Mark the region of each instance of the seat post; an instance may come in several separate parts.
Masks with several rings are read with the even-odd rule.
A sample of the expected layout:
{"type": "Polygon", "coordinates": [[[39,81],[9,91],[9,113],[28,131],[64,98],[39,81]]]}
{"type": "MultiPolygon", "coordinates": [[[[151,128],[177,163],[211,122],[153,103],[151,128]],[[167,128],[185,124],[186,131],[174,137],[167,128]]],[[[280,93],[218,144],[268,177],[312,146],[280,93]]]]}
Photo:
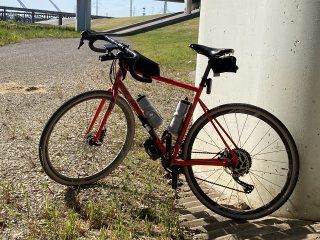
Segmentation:
{"type": "Polygon", "coordinates": [[[201,81],[200,86],[205,87],[206,87],[206,83],[208,78],[209,73],[211,69],[209,62],[208,62],[207,66],[201,81]]]}

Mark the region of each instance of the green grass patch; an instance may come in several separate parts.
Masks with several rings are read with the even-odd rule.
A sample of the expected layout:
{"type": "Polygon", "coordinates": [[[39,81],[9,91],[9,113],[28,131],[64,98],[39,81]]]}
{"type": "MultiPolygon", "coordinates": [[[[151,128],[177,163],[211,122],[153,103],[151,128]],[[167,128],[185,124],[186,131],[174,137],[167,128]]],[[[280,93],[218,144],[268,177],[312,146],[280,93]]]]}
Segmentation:
{"type": "Polygon", "coordinates": [[[133,24],[149,20],[155,18],[163,16],[163,14],[161,14],[157,15],[142,16],[134,17],[127,17],[115,18],[99,19],[95,19],[91,21],[91,28],[96,31],[105,31],[133,24]]]}
{"type": "Polygon", "coordinates": [[[197,18],[173,25],[138,35],[127,37],[133,44],[135,49],[144,55],[159,63],[163,74],[171,76],[173,75],[179,78],[185,78],[190,72],[195,70],[196,62],[196,53],[188,47],[191,43],[198,43],[198,36],[199,18],[197,18]]]}
{"type": "Polygon", "coordinates": [[[74,30],[73,28],[69,27],[52,26],[48,25],[35,24],[16,22],[10,22],[0,21],[0,46],[20,42],[26,39],[37,38],[51,37],[52,38],[60,38],[79,37],[79,33],[74,30]]]}

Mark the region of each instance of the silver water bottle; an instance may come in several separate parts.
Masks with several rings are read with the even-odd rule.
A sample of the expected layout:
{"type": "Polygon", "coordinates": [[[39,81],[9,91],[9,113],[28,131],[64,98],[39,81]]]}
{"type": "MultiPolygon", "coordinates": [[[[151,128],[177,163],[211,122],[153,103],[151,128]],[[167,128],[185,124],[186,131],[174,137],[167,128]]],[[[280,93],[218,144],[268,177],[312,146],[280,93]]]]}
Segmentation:
{"type": "Polygon", "coordinates": [[[180,100],[177,106],[172,120],[168,128],[168,131],[173,134],[176,135],[178,135],[182,127],[182,125],[191,103],[189,102],[187,98],[184,100],[180,100]]]}
{"type": "Polygon", "coordinates": [[[149,99],[145,96],[143,95],[139,95],[137,100],[138,104],[144,112],[144,114],[151,126],[151,127],[156,128],[160,127],[163,122],[163,120],[159,113],[156,110],[152,105],[152,104],[149,99]]]}

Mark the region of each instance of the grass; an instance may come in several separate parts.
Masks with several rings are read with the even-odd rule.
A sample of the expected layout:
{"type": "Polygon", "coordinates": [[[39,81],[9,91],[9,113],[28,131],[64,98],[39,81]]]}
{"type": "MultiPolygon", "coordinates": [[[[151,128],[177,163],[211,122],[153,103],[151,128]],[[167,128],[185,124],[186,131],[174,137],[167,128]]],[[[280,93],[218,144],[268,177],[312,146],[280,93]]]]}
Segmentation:
{"type": "Polygon", "coordinates": [[[62,38],[75,37],[79,37],[79,33],[74,30],[73,28],[69,27],[63,27],[44,25],[39,24],[21,23],[0,21],[0,46],[20,42],[26,39],[37,38],[62,38]]]}
{"type": "MultiPolygon", "coordinates": [[[[37,213],[32,212],[34,207],[29,199],[32,193],[30,189],[24,189],[17,183],[12,184],[6,178],[0,179],[0,229],[10,228],[17,219],[25,224],[27,230],[24,233],[23,239],[188,239],[188,234],[179,226],[178,213],[176,207],[176,192],[171,189],[162,167],[159,161],[150,161],[141,143],[146,139],[146,134],[138,123],[134,145],[124,163],[105,179],[93,186],[86,188],[66,188],[62,186],[57,186],[61,189],[65,189],[65,200],[57,199],[55,195],[55,191],[51,190],[52,182],[44,182],[42,186],[42,192],[38,193],[43,202],[37,207],[37,213]],[[20,195],[23,191],[22,202],[20,195]]],[[[188,78],[188,74],[195,69],[196,57],[195,53],[188,48],[189,43],[197,42],[198,30],[198,18],[182,23],[127,38],[137,50],[160,64],[162,73],[167,76],[184,79],[188,78]]],[[[69,28],[64,28],[16,23],[6,23],[0,22],[0,45],[11,43],[34,37],[80,37],[78,33],[69,28]]],[[[149,91],[150,94],[159,92],[156,87],[146,84],[138,84],[134,81],[127,81],[130,88],[140,88],[135,91],[149,91]]],[[[170,98],[170,106],[162,105],[173,110],[177,99],[170,98]]],[[[162,85],[164,92],[173,97],[166,85],[162,85]]],[[[169,112],[167,117],[173,116],[169,112]]],[[[58,89],[56,94],[60,95],[58,89]]],[[[163,99],[164,95],[158,98],[163,99]]]]}
{"type": "Polygon", "coordinates": [[[96,31],[105,31],[120,27],[121,27],[137,23],[155,18],[162,16],[163,16],[163,14],[159,14],[157,15],[153,15],[134,17],[126,17],[116,18],[100,19],[96,19],[92,20],[91,24],[91,28],[96,31]]]}
{"type": "Polygon", "coordinates": [[[134,48],[144,55],[159,63],[164,74],[173,77],[177,77],[181,79],[185,79],[191,71],[195,70],[196,62],[196,53],[187,47],[192,43],[197,43],[198,33],[199,19],[197,18],[182,23],[162,28],[149,32],[133,36],[127,37],[134,44],[134,48]]]}

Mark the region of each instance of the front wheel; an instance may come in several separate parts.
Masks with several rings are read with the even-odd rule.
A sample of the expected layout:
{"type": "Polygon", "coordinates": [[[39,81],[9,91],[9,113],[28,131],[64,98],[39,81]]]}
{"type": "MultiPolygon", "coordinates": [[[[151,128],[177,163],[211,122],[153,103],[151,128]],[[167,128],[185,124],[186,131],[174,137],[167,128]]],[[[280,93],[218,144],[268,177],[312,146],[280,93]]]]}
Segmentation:
{"type": "MultiPolygon", "coordinates": [[[[278,209],[287,201],[294,189],[298,178],[299,166],[298,152],[294,140],[284,125],[275,116],[260,108],[245,104],[229,104],[220,106],[209,111],[210,118],[217,120],[233,140],[237,147],[233,146],[224,134],[227,143],[238,157],[240,161],[237,166],[224,167],[214,166],[189,166],[185,167],[186,180],[194,194],[206,207],[219,214],[229,218],[245,220],[259,218],[270,214],[278,209]],[[253,187],[252,191],[245,191],[244,184],[253,187]]],[[[193,125],[186,138],[183,151],[183,159],[207,158],[213,158],[230,159],[230,154],[211,123],[206,116],[202,115],[193,125]]]]}
{"type": "Polygon", "coordinates": [[[104,91],[91,91],[79,95],[71,99],[65,103],[55,112],[46,125],[42,133],[39,145],[39,153],[42,166],[44,170],[50,178],[63,185],[83,185],[90,184],[97,181],[107,175],[121,163],[127,154],[132,144],[134,135],[134,116],[130,107],[126,101],[120,96],[118,96],[113,109],[102,132],[101,140],[99,144],[92,144],[92,138],[95,134],[112,97],[112,93],[104,91]],[[102,110],[96,121],[90,133],[86,133],[89,125],[99,105],[102,106],[102,110]]]}

